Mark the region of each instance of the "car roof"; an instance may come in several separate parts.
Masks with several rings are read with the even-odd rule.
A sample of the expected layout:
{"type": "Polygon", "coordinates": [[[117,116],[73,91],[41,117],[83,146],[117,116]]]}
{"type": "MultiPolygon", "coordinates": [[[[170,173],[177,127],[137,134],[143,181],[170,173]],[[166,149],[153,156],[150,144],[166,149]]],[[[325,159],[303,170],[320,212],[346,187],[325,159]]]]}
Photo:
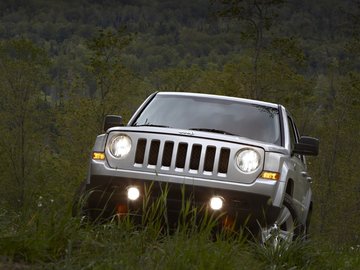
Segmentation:
{"type": "Polygon", "coordinates": [[[166,96],[174,96],[195,97],[201,97],[213,99],[219,99],[232,101],[244,103],[253,104],[266,107],[277,108],[279,107],[279,104],[250,99],[234,97],[218,95],[210,94],[197,93],[185,92],[158,92],[157,95],[166,96]]]}

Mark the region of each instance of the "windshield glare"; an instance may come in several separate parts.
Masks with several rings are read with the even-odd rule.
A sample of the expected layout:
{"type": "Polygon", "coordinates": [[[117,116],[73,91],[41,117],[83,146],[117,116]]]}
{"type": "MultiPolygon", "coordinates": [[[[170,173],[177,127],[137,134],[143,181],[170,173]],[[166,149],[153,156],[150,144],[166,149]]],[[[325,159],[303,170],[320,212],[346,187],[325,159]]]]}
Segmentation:
{"type": "Polygon", "coordinates": [[[281,144],[281,138],[278,109],[230,100],[199,96],[157,95],[148,105],[137,118],[132,126],[150,125],[148,126],[162,126],[183,129],[189,129],[211,131],[219,133],[230,134],[279,145],[281,144]]]}

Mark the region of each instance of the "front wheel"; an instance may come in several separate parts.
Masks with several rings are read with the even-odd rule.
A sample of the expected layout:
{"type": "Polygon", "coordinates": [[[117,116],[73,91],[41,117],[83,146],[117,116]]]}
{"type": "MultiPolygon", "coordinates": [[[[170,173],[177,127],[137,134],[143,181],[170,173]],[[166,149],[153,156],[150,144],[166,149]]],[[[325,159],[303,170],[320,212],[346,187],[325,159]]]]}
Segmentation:
{"type": "Polygon", "coordinates": [[[72,215],[73,217],[78,216],[83,214],[84,208],[85,198],[84,198],[86,187],[86,180],[83,180],[80,185],[77,189],[74,195],[72,205],[72,215]]]}
{"type": "Polygon", "coordinates": [[[284,201],[277,219],[273,225],[269,227],[261,229],[261,243],[272,243],[276,245],[280,242],[284,241],[288,241],[290,242],[294,240],[301,235],[302,231],[300,224],[298,222],[298,216],[293,204],[291,197],[287,194],[285,194],[284,201]]]}

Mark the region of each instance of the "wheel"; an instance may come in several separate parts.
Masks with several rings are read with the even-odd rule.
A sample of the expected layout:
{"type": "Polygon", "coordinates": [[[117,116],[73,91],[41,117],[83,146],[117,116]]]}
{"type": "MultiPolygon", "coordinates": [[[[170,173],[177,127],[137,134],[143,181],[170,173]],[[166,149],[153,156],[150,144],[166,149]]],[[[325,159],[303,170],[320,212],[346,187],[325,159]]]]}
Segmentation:
{"type": "Polygon", "coordinates": [[[298,222],[298,217],[291,198],[289,194],[285,194],[284,200],[278,217],[273,225],[269,227],[261,229],[261,243],[272,243],[275,245],[282,241],[292,241],[301,236],[303,230],[298,222]]]}
{"type": "Polygon", "coordinates": [[[72,215],[73,217],[84,214],[83,213],[84,205],[83,206],[84,202],[83,200],[86,189],[86,180],[83,180],[80,185],[76,191],[74,195],[72,206],[72,215]]]}
{"type": "Polygon", "coordinates": [[[309,232],[309,229],[311,221],[312,213],[312,201],[309,208],[309,210],[306,222],[305,235],[305,236],[308,240],[310,236],[309,232]]]}

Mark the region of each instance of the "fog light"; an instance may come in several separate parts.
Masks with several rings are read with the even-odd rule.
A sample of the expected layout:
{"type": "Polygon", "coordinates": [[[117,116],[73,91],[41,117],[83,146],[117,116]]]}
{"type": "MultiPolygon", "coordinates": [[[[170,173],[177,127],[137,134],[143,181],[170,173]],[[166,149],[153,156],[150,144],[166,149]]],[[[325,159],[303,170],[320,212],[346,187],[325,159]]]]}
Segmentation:
{"type": "Polygon", "coordinates": [[[210,205],[211,209],[216,210],[220,210],[223,206],[223,198],[218,196],[217,196],[210,198],[210,205]]]}
{"type": "Polygon", "coordinates": [[[127,195],[129,200],[135,201],[136,200],[140,197],[140,192],[138,188],[136,187],[129,187],[127,191],[127,195]]]}

